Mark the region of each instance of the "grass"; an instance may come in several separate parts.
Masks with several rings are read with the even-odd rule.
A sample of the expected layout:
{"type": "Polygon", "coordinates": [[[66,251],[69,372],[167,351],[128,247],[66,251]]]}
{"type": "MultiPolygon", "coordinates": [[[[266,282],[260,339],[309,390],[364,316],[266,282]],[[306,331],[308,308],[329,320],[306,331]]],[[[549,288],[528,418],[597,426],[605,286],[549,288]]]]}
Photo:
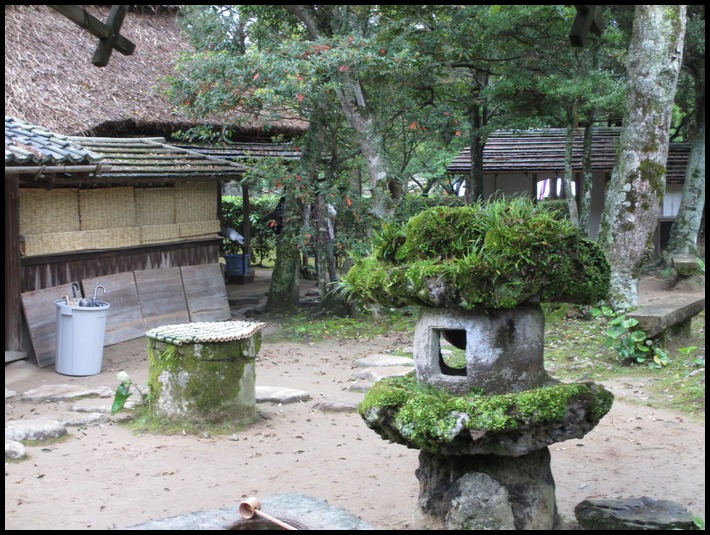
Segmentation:
{"type": "MultiPolygon", "coordinates": [[[[648,365],[623,363],[614,349],[605,346],[605,325],[598,319],[593,319],[572,305],[546,306],[545,365],[550,375],[562,380],[599,382],[613,379],[643,384],[644,398],[629,396],[628,400],[656,408],[676,410],[704,422],[705,401],[705,311],[692,320],[690,338],[670,340],[666,347],[670,358],[670,365],[659,369],[651,369],[648,365]]],[[[292,341],[316,343],[331,340],[354,340],[396,333],[413,335],[416,316],[416,309],[389,309],[381,306],[373,313],[341,318],[323,316],[307,310],[294,315],[275,318],[278,327],[276,333],[268,335],[270,341],[292,341]]],[[[457,360],[464,359],[462,351],[454,349],[446,359],[449,365],[458,366],[457,360]]]]}
{"type": "Polygon", "coordinates": [[[284,315],[276,317],[269,316],[269,321],[276,321],[278,326],[275,332],[269,335],[269,341],[292,341],[313,343],[331,340],[355,340],[365,338],[370,338],[400,332],[414,332],[414,326],[416,319],[416,309],[412,308],[400,309],[390,309],[382,307],[374,307],[370,313],[355,316],[341,317],[323,316],[321,312],[307,310],[303,310],[295,314],[284,315]]]}
{"type": "MultiPolygon", "coordinates": [[[[692,319],[690,336],[684,339],[674,339],[667,342],[666,349],[670,358],[670,365],[659,369],[653,369],[644,364],[631,364],[621,361],[614,349],[605,346],[604,326],[600,321],[577,317],[556,317],[554,312],[546,314],[545,362],[546,367],[552,376],[562,379],[600,381],[614,379],[643,384],[644,398],[635,398],[636,402],[657,408],[672,409],[697,418],[704,422],[705,404],[705,311],[692,319]]],[[[629,396],[628,401],[635,399],[629,396]]]]}
{"type": "MultiPolygon", "coordinates": [[[[151,415],[148,405],[140,405],[131,410],[133,417],[129,420],[121,423],[135,435],[139,436],[143,434],[198,436],[205,438],[212,436],[223,436],[235,434],[248,428],[251,423],[246,421],[240,422],[227,421],[218,423],[202,422],[192,422],[188,420],[156,417],[151,415]]],[[[255,415],[255,419],[260,418],[255,415]]]]}

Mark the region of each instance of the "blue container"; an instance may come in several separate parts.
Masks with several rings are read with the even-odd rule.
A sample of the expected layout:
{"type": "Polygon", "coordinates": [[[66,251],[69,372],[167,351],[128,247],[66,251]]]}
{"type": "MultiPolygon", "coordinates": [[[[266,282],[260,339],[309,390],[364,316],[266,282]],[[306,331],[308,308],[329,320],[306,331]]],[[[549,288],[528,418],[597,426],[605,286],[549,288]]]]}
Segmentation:
{"type": "Polygon", "coordinates": [[[250,255],[246,254],[225,254],[226,270],[226,276],[243,276],[248,274],[249,268],[249,259],[250,255]]]}

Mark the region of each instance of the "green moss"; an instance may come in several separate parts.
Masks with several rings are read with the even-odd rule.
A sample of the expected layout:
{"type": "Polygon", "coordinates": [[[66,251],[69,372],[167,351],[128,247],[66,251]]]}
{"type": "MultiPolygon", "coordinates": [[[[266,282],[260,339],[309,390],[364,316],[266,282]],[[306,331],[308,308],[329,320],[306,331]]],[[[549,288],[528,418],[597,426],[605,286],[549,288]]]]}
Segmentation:
{"type": "Polygon", "coordinates": [[[565,301],[582,304],[593,304],[605,298],[609,286],[610,267],[601,248],[583,235],[550,204],[535,205],[528,197],[510,199],[501,198],[464,207],[434,207],[414,216],[402,227],[386,227],[376,240],[373,254],[357,262],[343,278],[341,287],[365,301],[396,307],[407,306],[449,307],[470,310],[477,308],[512,308],[529,302],[548,301],[565,301]]]}
{"type": "Polygon", "coordinates": [[[640,162],[639,169],[641,180],[648,183],[658,198],[662,200],[665,190],[665,181],[666,167],[658,163],[646,159],[640,162]]]}
{"type": "Polygon", "coordinates": [[[55,437],[42,440],[22,440],[23,445],[28,447],[32,447],[45,446],[53,444],[61,443],[66,441],[70,438],[72,438],[72,434],[67,433],[59,437],[55,437]]]}
{"type": "Polygon", "coordinates": [[[527,428],[546,423],[563,421],[571,404],[579,401],[586,406],[592,419],[598,421],[610,410],[613,400],[613,394],[590,383],[579,383],[559,384],[513,394],[485,395],[477,391],[463,396],[452,394],[442,389],[419,383],[413,372],[406,376],[379,380],[368,392],[358,410],[365,420],[372,411],[384,411],[391,415],[392,422],[407,444],[422,450],[434,452],[442,442],[451,442],[460,432],[461,421],[467,430],[494,431],[504,431],[527,428]]]}

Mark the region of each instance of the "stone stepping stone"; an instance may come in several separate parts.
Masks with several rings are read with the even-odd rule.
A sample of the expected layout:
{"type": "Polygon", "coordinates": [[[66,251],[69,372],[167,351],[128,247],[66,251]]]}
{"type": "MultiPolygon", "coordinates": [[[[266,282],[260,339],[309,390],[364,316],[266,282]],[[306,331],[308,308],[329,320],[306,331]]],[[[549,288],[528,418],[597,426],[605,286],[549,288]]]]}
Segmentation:
{"type": "Polygon", "coordinates": [[[23,420],[11,421],[6,424],[5,431],[5,438],[17,441],[25,441],[29,440],[36,441],[40,441],[59,438],[67,434],[66,426],[61,422],[56,420],[38,419],[32,420],[23,420]]]}
{"type": "Polygon", "coordinates": [[[414,360],[410,357],[388,355],[386,354],[374,354],[354,361],[353,366],[359,368],[381,367],[398,366],[414,366],[414,360]]]}
{"type": "Polygon", "coordinates": [[[81,399],[75,402],[71,407],[71,412],[84,413],[97,413],[110,414],[112,409],[113,399],[105,398],[87,398],[85,399],[81,399]]]}
{"type": "Polygon", "coordinates": [[[356,379],[350,386],[348,390],[358,392],[367,392],[375,382],[387,377],[399,376],[403,376],[413,371],[413,366],[383,366],[377,367],[364,368],[356,374],[356,379]]]}
{"type": "Polygon", "coordinates": [[[5,460],[17,460],[25,458],[27,454],[26,448],[21,442],[13,440],[7,439],[5,441],[5,460]]]}
{"type": "Polygon", "coordinates": [[[356,412],[358,406],[363,399],[363,395],[343,393],[342,396],[323,398],[316,401],[313,405],[313,409],[325,412],[356,412]]]}
{"type": "Polygon", "coordinates": [[[583,529],[600,531],[615,530],[695,530],[694,515],[680,504],[667,500],[655,500],[646,496],[638,498],[612,499],[587,499],[579,503],[575,508],[575,517],[583,529]]]}
{"type": "Polygon", "coordinates": [[[65,426],[70,427],[80,427],[97,426],[112,421],[109,415],[105,413],[95,412],[66,412],[55,416],[55,418],[65,426]]]}
{"type": "Polygon", "coordinates": [[[256,386],[255,389],[256,399],[256,403],[262,403],[266,402],[288,404],[303,401],[307,401],[311,399],[311,395],[304,391],[300,390],[287,388],[266,386],[256,386]]]}
{"type": "Polygon", "coordinates": [[[357,378],[374,383],[384,378],[396,376],[403,376],[413,371],[413,366],[382,366],[380,367],[375,367],[365,368],[358,372],[356,376],[357,378]]]}
{"type": "Polygon", "coordinates": [[[46,385],[24,392],[21,397],[22,401],[41,402],[50,402],[70,400],[80,398],[99,397],[104,398],[109,397],[113,398],[115,392],[113,389],[106,387],[89,388],[77,385],[58,384],[60,385],[46,385]]]}

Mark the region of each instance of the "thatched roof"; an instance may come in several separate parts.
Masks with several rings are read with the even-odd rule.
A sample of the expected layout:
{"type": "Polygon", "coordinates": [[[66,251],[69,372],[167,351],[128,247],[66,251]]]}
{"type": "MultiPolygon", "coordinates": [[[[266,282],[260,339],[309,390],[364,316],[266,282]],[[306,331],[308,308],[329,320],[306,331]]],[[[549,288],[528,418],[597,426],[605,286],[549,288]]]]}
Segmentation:
{"type": "MultiPolygon", "coordinates": [[[[246,138],[270,137],[275,134],[294,135],[303,131],[304,123],[297,121],[285,121],[270,130],[252,118],[246,125],[238,115],[194,120],[176,111],[160,92],[160,81],[172,71],[179,52],[191,48],[186,35],[178,28],[174,6],[156,6],[164,9],[141,9],[128,11],[120,33],[136,45],[134,53],[127,57],[114,50],[107,66],[98,68],[90,62],[100,40],[48,7],[41,5],[5,6],[5,114],[65,135],[113,136],[129,136],[144,135],[169,137],[171,133],[198,124],[231,125],[246,138]]],[[[82,6],[102,22],[106,20],[111,6],[82,6]]]]}

